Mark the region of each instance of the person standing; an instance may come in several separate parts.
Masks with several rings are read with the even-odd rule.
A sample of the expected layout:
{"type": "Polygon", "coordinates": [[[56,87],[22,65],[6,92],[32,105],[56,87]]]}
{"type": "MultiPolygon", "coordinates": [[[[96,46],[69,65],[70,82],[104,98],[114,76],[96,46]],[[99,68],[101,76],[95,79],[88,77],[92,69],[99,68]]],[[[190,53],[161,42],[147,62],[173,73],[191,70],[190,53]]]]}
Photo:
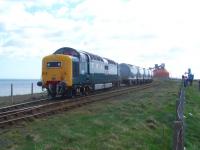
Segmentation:
{"type": "Polygon", "coordinates": [[[184,82],[183,80],[184,84],[184,87],[187,87],[188,83],[188,80],[186,76],[184,76],[184,82]]]}

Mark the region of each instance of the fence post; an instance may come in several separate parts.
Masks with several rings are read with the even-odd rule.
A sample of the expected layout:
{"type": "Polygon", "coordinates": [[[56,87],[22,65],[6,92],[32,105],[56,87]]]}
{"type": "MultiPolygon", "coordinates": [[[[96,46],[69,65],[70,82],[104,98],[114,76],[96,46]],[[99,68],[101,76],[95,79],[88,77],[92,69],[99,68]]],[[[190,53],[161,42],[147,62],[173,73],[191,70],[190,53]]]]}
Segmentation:
{"type": "Polygon", "coordinates": [[[178,109],[180,101],[181,100],[176,100],[176,120],[179,120],[178,109]]]}
{"type": "Polygon", "coordinates": [[[31,94],[33,97],[33,82],[31,85],[31,94]]]}
{"type": "Polygon", "coordinates": [[[13,84],[11,84],[11,99],[12,105],[14,103],[13,98],[13,84]]]}
{"type": "Polygon", "coordinates": [[[174,132],[175,130],[174,134],[174,138],[173,142],[174,140],[173,146],[173,150],[183,150],[184,148],[183,133],[183,122],[181,121],[174,121],[174,132]]]}
{"type": "Polygon", "coordinates": [[[184,110],[185,94],[185,88],[182,86],[181,90],[180,88],[179,97],[177,101],[176,99],[176,121],[174,121],[174,129],[173,146],[173,150],[184,150],[184,110]]]}

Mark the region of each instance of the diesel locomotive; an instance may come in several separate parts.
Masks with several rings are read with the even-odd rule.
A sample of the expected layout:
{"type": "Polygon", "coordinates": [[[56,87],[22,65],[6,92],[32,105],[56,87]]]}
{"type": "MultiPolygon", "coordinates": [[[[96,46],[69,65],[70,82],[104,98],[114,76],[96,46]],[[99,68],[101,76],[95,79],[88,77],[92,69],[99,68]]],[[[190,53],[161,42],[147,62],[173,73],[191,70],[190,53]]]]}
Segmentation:
{"type": "Polygon", "coordinates": [[[123,63],[124,64],[119,64],[113,60],[89,53],[88,52],[75,49],[68,47],[63,47],[55,51],[53,54],[52,54],[43,58],[42,63],[42,81],[38,82],[38,86],[41,86],[47,90],[49,96],[53,98],[58,95],[61,96],[65,96],[65,95],[70,97],[78,95],[88,95],[92,91],[109,88],[120,85],[120,83],[129,85],[136,84],[140,84],[152,81],[151,71],[146,69],[123,63]]]}
{"type": "Polygon", "coordinates": [[[38,83],[43,86],[42,87],[47,89],[48,95],[54,97],[57,95],[63,95],[61,96],[68,95],[66,96],[80,95],[84,94],[87,95],[90,91],[108,88],[112,87],[118,84],[119,80],[118,79],[118,65],[115,61],[105,58],[83,51],[79,51],[75,49],[67,47],[64,47],[59,49],[52,54],[43,58],[42,63],[42,83],[38,83]]]}

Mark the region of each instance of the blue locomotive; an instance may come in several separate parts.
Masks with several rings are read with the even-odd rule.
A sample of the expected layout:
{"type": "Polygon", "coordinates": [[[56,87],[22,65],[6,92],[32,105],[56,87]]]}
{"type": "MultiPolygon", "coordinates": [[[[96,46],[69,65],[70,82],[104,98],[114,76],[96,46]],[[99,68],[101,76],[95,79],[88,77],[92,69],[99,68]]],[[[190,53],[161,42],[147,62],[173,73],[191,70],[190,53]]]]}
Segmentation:
{"type": "Polygon", "coordinates": [[[48,93],[51,97],[55,97],[57,95],[66,95],[70,96],[77,95],[87,94],[91,91],[103,89],[112,87],[118,84],[118,64],[112,60],[105,58],[86,52],[67,47],[64,47],[57,50],[54,54],[47,56],[43,58],[42,69],[42,86],[47,89],[48,93]]]}

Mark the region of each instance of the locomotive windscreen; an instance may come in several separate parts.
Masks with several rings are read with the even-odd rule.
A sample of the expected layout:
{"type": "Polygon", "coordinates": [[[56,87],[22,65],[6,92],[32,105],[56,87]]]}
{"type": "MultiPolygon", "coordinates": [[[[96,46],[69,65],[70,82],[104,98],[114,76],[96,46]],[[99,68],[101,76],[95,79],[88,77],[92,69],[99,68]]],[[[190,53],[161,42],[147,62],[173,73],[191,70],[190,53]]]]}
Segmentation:
{"type": "Polygon", "coordinates": [[[61,62],[48,62],[47,65],[47,67],[51,68],[52,67],[58,67],[56,68],[61,67],[61,62]]]}
{"type": "Polygon", "coordinates": [[[68,55],[76,57],[79,57],[79,54],[75,49],[67,47],[64,47],[59,49],[55,52],[53,53],[56,54],[61,54],[68,55]]]}

